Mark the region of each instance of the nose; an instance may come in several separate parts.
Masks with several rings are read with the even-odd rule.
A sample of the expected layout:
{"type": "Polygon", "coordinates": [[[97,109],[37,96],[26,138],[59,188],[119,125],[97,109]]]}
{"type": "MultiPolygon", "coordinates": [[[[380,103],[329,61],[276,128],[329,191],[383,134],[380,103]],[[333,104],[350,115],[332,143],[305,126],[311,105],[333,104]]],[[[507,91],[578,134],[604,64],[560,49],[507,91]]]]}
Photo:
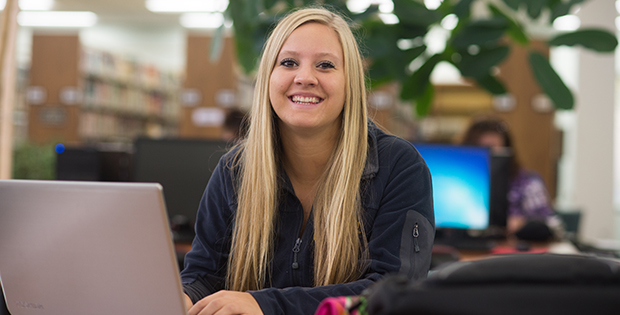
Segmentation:
{"type": "Polygon", "coordinates": [[[309,86],[313,86],[318,84],[318,81],[311,66],[301,66],[303,67],[299,67],[298,71],[294,79],[294,83],[297,85],[309,86]]]}

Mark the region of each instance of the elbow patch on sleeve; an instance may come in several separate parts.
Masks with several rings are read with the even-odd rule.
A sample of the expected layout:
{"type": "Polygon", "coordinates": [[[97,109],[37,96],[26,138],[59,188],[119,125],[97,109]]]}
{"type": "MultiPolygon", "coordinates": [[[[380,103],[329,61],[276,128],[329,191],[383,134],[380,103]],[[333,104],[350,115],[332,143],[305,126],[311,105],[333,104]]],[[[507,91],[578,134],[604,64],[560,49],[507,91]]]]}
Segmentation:
{"type": "Polygon", "coordinates": [[[415,280],[425,278],[427,276],[431,261],[432,248],[434,241],[434,228],[427,218],[415,210],[409,210],[406,215],[405,222],[402,231],[400,253],[401,266],[399,273],[405,275],[410,279],[415,280]]]}

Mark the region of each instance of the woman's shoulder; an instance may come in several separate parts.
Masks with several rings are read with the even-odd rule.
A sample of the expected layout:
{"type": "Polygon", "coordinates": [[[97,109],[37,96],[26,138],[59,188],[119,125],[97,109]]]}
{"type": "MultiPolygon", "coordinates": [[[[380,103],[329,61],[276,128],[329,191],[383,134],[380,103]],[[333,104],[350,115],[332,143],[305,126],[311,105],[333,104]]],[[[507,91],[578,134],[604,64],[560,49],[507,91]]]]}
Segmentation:
{"type": "Polygon", "coordinates": [[[515,181],[526,182],[538,181],[542,181],[542,177],[541,176],[537,171],[529,169],[524,168],[520,168],[518,171],[517,175],[515,177],[515,181]]]}
{"type": "Polygon", "coordinates": [[[412,166],[424,165],[425,163],[417,150],[412,143],[400,137],[385,132],[377,127],[369,127],[369,138],[368,163],[375,166],[375,171],[384,168],[391,169],[395,167],[397,169],[406,168],[412,166]]]}
{"type": "Polygon", "coordinates": [[[369,125],[369,132],[371,139],[371,147],[373,141],[378,151],[379,155],[387,153],[394,154],[412,154],[417,155],[419,154],[412,143],[398,136],[391,134],[385,132],[374,124],[369,125]]]}
{"type": "Polygon", "coordinates": [[[238,144],[233,145],[226,150],[228,150],[220,159],[217,167],[219,168],[221,173],[227,177],[232,178],[236,178],[239,173],[242,159],[242,153],[243,149],[242,144],[238,144]]]}
{"type": "Polygon", "coordinates": [[[227,166],[232,166],[239,163],[243,149],[242,148],[243,144],[242,143],[239,143],[232,145],[228,150],[222,157],[219,163],[223,163],[227,166]]]}

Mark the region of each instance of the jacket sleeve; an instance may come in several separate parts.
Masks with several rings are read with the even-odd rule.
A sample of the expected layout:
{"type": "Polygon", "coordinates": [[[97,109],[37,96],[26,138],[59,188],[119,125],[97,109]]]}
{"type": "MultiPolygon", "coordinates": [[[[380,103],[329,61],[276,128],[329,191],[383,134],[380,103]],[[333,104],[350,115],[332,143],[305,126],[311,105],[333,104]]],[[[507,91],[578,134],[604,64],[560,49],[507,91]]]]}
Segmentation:
{"type": "Polygon", "coordinates": [[[232,183],[229,168],[225,165],[226,154],[217,165],[208,183],[198,208],[195,227],[196,235],[192,244],[192,249],[185,255],[184,266],[181,276],[184,292],[190,297],[193,303],[224,288],[224,280],[230,247],[230,242],[232,215],[232,183]]]}
{"type": "Polygon", "coordinates": [[[327,297],[338,296],[360,295],[366,288],[387,274],[402,273],[412,279],[425,278],[430,266],[431,251],[434,238],[434,219],[430,173],[425,163],[415,148],[409,143],[401,139],[396,140],[379,152],[379,170],[364,193],[373,195],[375,209],[366,209],[373,218],[371,224],[366,228],[367,234],[370,260],[366,272],[359,280],[348,283],[307,288],[301,287],[294,287],[282,289],[271,288],[250,292],[259,304],[264,314],[313,314],[321,301],[327,297]]]}

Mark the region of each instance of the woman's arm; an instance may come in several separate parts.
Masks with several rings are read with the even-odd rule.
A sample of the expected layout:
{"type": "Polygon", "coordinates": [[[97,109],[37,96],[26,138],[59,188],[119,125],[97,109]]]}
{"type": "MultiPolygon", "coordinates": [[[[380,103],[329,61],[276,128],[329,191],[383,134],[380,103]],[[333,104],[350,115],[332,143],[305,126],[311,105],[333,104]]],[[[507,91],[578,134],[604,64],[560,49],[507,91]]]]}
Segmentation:
{"type": "Polygon", "coordinates": [[[224,288],[224,280],[228,256],[230,249],[230,238],[231,232],[230,228],[233,214],[231,209],[232,187],[232,182],[230,172],[226,163],[230,153],[222,158],[213,173],[208,183],[198,208],[195,228],[196,235],[192,244],[192,249],[185,255],[185,265],[181,277],[185,293],[194,303],[207,296],[224,288]]]}

